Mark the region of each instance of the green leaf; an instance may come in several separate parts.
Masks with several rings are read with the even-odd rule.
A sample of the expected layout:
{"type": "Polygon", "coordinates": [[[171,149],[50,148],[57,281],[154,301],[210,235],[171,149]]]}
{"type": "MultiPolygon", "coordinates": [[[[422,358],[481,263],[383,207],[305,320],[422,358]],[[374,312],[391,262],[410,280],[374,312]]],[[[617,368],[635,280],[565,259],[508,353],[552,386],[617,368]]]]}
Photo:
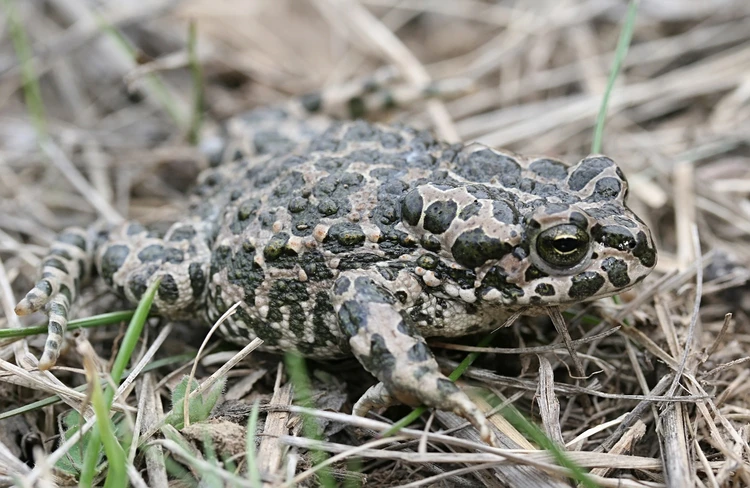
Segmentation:
{"type": "Polygon", "coordinates": [[[257,423],[259,412],[259,402],[256,400],[251,411],[246,432],[246,453],[247,475],[253,486],[261,486],[261,479],[256,460],[256,444],[255,440],[256,436],[257,423]]]}
{"type": "MultiPolygon", "coordinates": [[[[209,417],[210,413],[216,404],[225,386],[225,380],[221,379],[204,393],[197,395],[188,401],[189,415],[189,419],[191,423],[203,421],[209,417]]],[[[187,374],[175,388],[172,394],[172,412],[167,419],[166,422],[178,429],[184,428],[184,400],[187,388],[188,377],[187,374]]],[[[199,385],[197,381],[193,380],[190,390],[191,392],[197,389],[199,385]]]]}
{"type": "MultiPolygon", "coordinates": [[[[79,475],[83,467],[85,447],[90,442],[91,434],[91,430],[83,436],[82,441],[78,442],[68,451],[67,455],[63,457],[56,463],[55,467],[76,477],[79,475]]],[[[80,414],[73,409],[62,415],[61,423],[63,440],[66,441],[79,434],[80,428],[83,423],[80,414]]],[[[98,460],[101,461],[101,454],[98,460]]]]}

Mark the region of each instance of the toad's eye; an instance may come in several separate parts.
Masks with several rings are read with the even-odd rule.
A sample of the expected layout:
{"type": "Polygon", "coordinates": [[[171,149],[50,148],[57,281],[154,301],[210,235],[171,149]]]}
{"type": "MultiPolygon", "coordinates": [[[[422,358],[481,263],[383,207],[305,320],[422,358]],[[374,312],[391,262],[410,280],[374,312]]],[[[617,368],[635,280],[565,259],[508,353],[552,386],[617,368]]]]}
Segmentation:
{"type": "Polygon", "coordinates": [[[590,237],[587,232],[574,224],[562,224],[546,230],[537,236],[536,246],[538,254],[545,262],[554,267],[570,267],[579,264],[588,254],[590,237]]]}

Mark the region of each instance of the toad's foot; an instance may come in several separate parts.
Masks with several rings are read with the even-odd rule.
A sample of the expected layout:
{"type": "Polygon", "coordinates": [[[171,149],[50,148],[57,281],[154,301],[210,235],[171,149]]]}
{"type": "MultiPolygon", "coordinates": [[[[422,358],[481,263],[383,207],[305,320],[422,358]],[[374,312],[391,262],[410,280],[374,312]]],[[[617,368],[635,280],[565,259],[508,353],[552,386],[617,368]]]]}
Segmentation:
{"type": "MultiPolygon", "coordinates": [[[[499,445],[488,421],[481,410],[452,382],[438,373],[425,382],[420,381],[417,388],[421,388],[418,396],[421,403],[446,411],[450,411],[462,417],[471,423],[479,432],[481,439],[485,442],[495,447],[499,445]]],[[[368,389],[353,407],[353,415],[364,416],[371,410],[379,410],[401,402],[396,399],[401,397],[397,394],[392,395],[382,381],[368,389]]],[[[412,402],[402,402],[412,405],[412,402]]],[[[415,392],[409,392],[409,396],[415,392]]]]}

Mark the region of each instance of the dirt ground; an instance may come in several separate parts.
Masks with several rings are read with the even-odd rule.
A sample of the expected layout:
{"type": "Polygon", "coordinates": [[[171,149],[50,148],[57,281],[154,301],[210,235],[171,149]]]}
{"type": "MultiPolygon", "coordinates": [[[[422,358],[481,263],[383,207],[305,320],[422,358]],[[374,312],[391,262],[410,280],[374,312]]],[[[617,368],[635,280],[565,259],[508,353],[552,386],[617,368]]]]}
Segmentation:
{"type": "MultiPolygon", "coordinates": [[[[573,163],[590,153],[594,130],[629,3],[621,0],[488,1],[478,0],[97,0],[5,0],[0,6],[0,329],[41,323],[41,314],[20,321],[12,306],[33,283],[46,248],[64,227],[130,218],[158,227],[184,213],[191,184],[220,136],[223,121],[240,112],[318,90],[343,101],[334,113],[347,118],[347,94],[364,79],[382,78],[401,88],[441,86],[452,94],[368,115],[371,120],[397,121],[429,129],[448,141],[473,141],[526,154],[543,154],[573,163]],[[190,50],[190,23],[195,27],[195,50],[190,50]]],[[[610,96],[601,150],[620,164],[630,183],[629,206],[651,227],[658,249],[658,268],[638,287],[620,296],[574,308],[565,316],[585,376],[578,375],[560,336],[546,319],[523,319],[494,338],[495,350],[485,351],[463,377],[462,387],[483,386],[535,424],[600,486],[635,487],[750,487],[750,292],[750,3],[745,0],[642,0],[639,5],[631,46],[610,96]]],[[[194,378],[203,383],[215,372],[226,373],[227,383],[210,421],[179,430],[148,431],[170,408],[173,389],[190,370],[208,327],[175,322],[154,358],[175,360],[140,374],[114,407],[161,455],[156,458],[141,448],[128,463],[130,484],[189,486],[254,486],[245,475],[245,429],[251,405],[259,400],[258,461],[265,486],[312,486],[325,481],[310,469],[314,458],[294,400],[289,376],[278,357],[256,351],[228,369],[236,348],[212,338],[199,363],[194,378]],[[236,457],[222,464],[208,454],[207,444],[236,457]]],[[[403,435],[384,442],[377,434],[411,410],[401,406],[364,420],[350,416],[351,404],[374,381],[353,360],[334,364],[308,363],[316,423],[324,428],[322,450],[336,456],[330,474],[341,486],[568,486],[569,472],[534,439],[496,415],[491,418],[502,439],[502,450],[486,446],[451,413],[426,413],[403,435]]],[[[76,331],[57,369],[40,373],[28,355],[39,356],[45,334],[0,341],[0,485],[77,484],[74,455],[58,452],[70,409],[89,415],[85,374],[77,347],[84,349],[100,372],[108,372],[127,323],[76,331]],[[1,415],[54,395],[63,400],[10,416],[1,415]]],[[[129,308],[98,284],[86,287],[74,316],[82,317],[129,308]]],[[[467,347],[432,345],[448,372],[465,357],[467,347]]],[[[166,324],[146,330],[139,358],[166,324]]],[[[479,338],[455,341],[473,347],[479,338]]],[[[94,480],[103,485],[106,468],[94,480]]]]}

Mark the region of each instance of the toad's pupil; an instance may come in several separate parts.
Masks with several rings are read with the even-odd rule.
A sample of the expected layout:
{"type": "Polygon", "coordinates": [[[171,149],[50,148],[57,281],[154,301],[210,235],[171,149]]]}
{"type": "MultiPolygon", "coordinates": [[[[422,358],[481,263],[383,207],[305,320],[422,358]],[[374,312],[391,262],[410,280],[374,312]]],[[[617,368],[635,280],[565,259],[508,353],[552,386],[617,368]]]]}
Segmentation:
{"type": "Polygon", "coordinates": [[[569,253],[575,251],[581,244],[579,240],[574,237],[564,236],[566,237],[559,237],[554,240],[553,245],[556,250],[562,253],[569,253]]]}

